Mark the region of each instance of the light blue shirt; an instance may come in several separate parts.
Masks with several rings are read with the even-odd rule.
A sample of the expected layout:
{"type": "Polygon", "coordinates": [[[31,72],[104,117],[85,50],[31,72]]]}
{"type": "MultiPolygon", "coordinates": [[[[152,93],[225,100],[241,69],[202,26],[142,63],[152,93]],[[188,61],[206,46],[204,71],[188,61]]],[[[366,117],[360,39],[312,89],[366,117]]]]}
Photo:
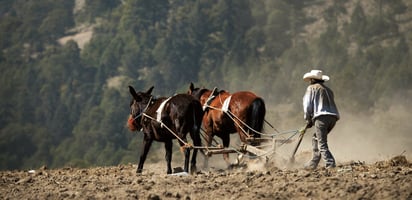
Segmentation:
{"type": "Polygon", "coordinates": [[[338,110],[336,105],[334,101],[334,95],[331,89],[327,87],[322,83],[315,83],[308,86],[305,94],[303,98],[304,119],[308,121],[310,120],[312,121],[319,116],[324,115],[331,115],[336,116],[338,120],[340,118],[338,110]]]}

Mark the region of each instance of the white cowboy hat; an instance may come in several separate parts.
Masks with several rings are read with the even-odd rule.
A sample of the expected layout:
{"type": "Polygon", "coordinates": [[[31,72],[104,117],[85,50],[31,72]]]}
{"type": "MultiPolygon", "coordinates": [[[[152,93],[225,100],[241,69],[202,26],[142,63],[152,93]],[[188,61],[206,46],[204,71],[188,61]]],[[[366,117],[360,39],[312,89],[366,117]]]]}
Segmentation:
{"type": "Polygon", "coordinates": [[[315,79],[327,81],[330,79],[329,76],[325,75],[324,76],[321,70],[312,70],[309,72],[304,74],[303,79],[304,81],[309,82],[311,78],[312,79],[315,79]]]}

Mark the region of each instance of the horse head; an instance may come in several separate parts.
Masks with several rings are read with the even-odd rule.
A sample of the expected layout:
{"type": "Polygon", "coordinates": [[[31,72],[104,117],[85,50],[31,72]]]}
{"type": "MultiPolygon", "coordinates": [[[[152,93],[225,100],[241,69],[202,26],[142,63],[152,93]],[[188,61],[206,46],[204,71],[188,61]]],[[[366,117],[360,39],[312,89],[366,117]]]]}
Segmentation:
{"type": "Polygon", "coordinates": [[[153,98],[151,94],[152,91],[154,87],[149,88],[146,92],[136,92],[134,88],[131,86],[129,86],[129,91],[132,97],[132,99],[130,103],[130,112],[128,122],[128,128],[132,131],[134,131],[142,129],[141,120],[143,114],[147,109],[151,102],[153,98]]]}
{"type": "Polygon", "coordinates": [[[188,91],[187,94],[191,95],[200,101],[202,105],[205,104],[207,99],[210,95],[212,91],[208,89],[204,88],[196,88],[193,83],[191,83],[188,91]]]}
{"type": "Polygon", "coordinates": [[[193,83],[190,83],[189,89],[187,93],[188,94],[193,96],[198,99],[199,99],[201,94],[200,93],[201,88],[200,90],[200,88],[196,88],[193,83]]]}

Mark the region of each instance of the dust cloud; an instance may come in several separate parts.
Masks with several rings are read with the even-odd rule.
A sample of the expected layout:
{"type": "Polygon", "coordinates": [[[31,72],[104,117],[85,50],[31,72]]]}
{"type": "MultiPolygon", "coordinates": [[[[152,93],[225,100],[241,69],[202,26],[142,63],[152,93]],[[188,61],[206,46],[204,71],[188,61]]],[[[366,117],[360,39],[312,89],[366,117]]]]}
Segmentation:
{"type": "Polygon", "coordinates": [[[360,114],[356,115],[349,113],[342,112],[342,119],[338,124],[329,137],[330,145],[332,150],[338,159],[342,161],[355,160],[359,160],[369,162],[373,162],[379,160],[384,160],[397,155],[405,155],[409,161],[412,155],[412,138],[409,131],[412,130],[411,115],[409,112],[411,109],[411,105],[398,105],[394,104],[388,108],[374,108],[372,113],[370,115],[360,114]]]}
{"type": "MultiPolygon", "coordinates": [[[[373,163],[380,160],[386,160],[394,156],[403,155],[410,161],[412,158],[412,139],[410,131],[412,129],[411,116],[412,105],[405,102],[401,104],[397,101],[387,101],[386,99],[385,103],[376,103],[376,105],[370,108],[369,112],[365,112],[356,113],[350,112],[343,107],[340,107],[341,118],[337,123],[335,127],[329,135],[328,140],[329,147],[337,162],[337,164],[358,161],[369,163],[373,163]]],[[[309,161],[311,154],[311,140],[314,129],[312,128],[307,131],[299,148],[296,156],[309,161]]],[[[287,160],[290,156],[293,148],[296,144],[297,137],[294,137],[294,141],[290,144],[286,144],[276,149],[277,159],[283,160],[287,160]]],[[[293,118],[292,120],[281,121],[281,127],[298,127],[298,125],[303,123],[302,119],[293,118]]],[[[283,109],[287,108],[292,109],[291,105],[282,105],[283,109]]],[[[299,164],[303,164],[304,160],[300,160],[299,164]]]]}

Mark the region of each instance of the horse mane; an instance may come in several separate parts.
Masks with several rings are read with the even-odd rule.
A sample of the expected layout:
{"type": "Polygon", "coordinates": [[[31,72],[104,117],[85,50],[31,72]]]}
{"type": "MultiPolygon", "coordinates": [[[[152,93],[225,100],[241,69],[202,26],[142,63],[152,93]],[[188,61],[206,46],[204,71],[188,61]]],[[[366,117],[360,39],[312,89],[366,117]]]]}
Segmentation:
{"type": "Polygon", "coordinates": [[[201,90],[200,88],[198,95],[199,93],[199,97],[203,95],[205,92],[209,91],[209,89],[203,88],[201,90]]]}
{"type": "Polygon", "coordinates": [[[225,90],[220,90],[219,89],[218,94],[227,93],[229,92],[225,90]]]}

